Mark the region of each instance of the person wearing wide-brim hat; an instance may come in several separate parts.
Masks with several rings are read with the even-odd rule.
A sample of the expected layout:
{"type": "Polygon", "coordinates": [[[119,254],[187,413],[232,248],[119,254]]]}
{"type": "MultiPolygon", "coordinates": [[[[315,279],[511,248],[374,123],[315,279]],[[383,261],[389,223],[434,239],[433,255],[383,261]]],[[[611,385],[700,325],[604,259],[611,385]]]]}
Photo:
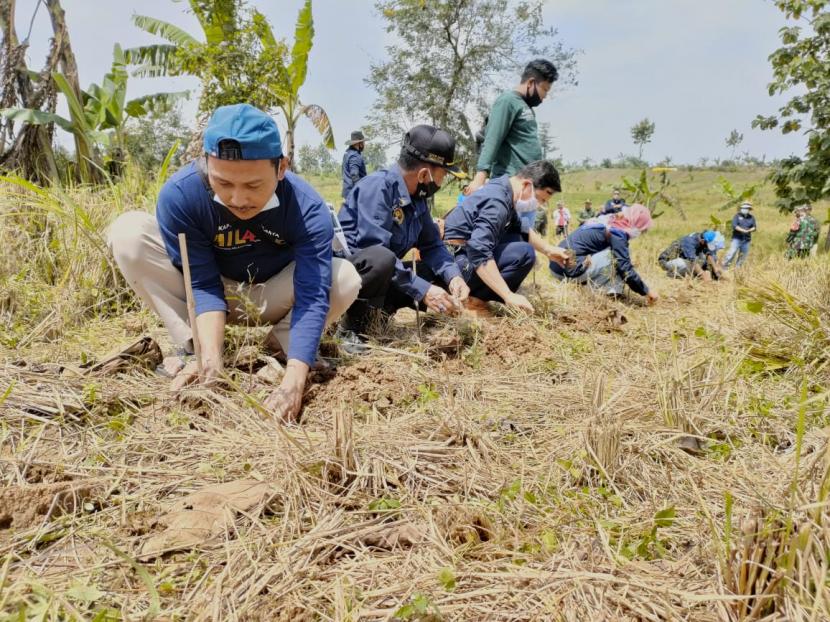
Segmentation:
{"type": "Polygon", "coordinates": [[[739,207],[738,211],[732,219],[732,239],[724,263],[724,268],[728,268],[737,255],[736,267],[740,267],[748,256],[752,234],[757,228],[755,218],[751,213],[753,209],[752,203],[748,201],[744,201],[739,207]]]}
{"type": "Polygon", "coordinates": [[[342,189],[341,196],[345,199],[351,190],[358,181],[367,175],[366,167],[362,152],[365,146],[365,138],[362,132],[358,130],[352,132],[350,139],[346,142],[347,148],[344,154],[342,164],[342,189]]]}

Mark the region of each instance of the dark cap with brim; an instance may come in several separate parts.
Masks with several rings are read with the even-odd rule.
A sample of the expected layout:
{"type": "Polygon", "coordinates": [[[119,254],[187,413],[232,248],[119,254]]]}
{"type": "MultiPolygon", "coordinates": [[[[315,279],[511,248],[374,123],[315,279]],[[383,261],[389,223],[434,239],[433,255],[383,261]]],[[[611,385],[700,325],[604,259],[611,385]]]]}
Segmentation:
{"type": "Polygon", "coordinates": [[[441,129],[428,125],[419,125],[412,128],[404,137],[401,151],[423,162],[443,168],[459,179],[465,179],[468,175],[454,162],[455,140],[452,135],[441,129]]]}
{"type": "Polygon", "coordinates": [[[351,132],[351,136],[350,140],[346,141],[346,145],[351,146],[357,144],[361,142],[365,142],[365,137],[360,130],[351,132]]]}

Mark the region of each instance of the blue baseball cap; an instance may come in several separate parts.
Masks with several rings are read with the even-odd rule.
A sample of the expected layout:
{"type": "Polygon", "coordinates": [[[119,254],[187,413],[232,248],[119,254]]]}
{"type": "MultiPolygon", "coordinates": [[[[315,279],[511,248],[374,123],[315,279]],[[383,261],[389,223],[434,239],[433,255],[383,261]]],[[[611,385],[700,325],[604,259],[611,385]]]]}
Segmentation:
{"type": "Polygon", "coordinates": [[[282,157],[281,139],[277,125],[268,114],[248,104],[236,104],[217,108],[211,117],[204,133],[203,143],[205,154],[222,159],[235,159],[250,160],[273,159],[282,157]],[[225,140],[236,141],[241,149],[230,152],[220,152],[219,143],[225,140]]]}
{"type": "Polygon", "coordinates": [[[705,230],[701,236],[708,246],[709,250],[715,250],[714,244],[716,237],[716,232],[711,230],[705,230]]]}

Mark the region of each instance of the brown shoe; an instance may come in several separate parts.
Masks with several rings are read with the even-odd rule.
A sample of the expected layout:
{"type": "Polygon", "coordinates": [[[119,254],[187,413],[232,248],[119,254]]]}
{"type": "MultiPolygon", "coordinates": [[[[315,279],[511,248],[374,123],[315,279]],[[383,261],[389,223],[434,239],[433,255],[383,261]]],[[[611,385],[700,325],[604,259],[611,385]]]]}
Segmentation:
{"type": "Polygon", "coordinates": [[[470,296],[463,303],[464,308],[463,315],[475,318],[490,318],[494,317],[492,312],[490,310],[487,302],[483,300],[470,296]]]}

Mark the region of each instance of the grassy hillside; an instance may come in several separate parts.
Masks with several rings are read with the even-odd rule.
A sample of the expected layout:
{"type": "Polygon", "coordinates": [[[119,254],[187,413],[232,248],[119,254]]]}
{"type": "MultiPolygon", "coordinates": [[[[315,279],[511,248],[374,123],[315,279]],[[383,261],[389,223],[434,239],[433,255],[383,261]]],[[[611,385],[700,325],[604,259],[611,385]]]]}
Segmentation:
{"type": "MultiPolygon", "coordinates": [[[[0,619],[13,620],[641,620],[820,620],[830,618],[827,572],[830,546],[830,474],[828,386],[830,267],[826,256],[784,263],[779,249],[789,220],[773,211],[768,187],[756,201],[760,231],[747,269],[720,283],[665,279],[654,260],[663,244],[708,222],[722,200],[713,188],[719,172],[676,173],[686,220],[670,210],[633,247],[637,268],[662,297],[657,307],[643,307],[638,299],[615,301],[549,277],[543,264],[523,287],[537,310],[533,317],[502,316],[485,324],[425,317],[419,334],[413,313],[404,309],[367,358],[334,360],[337,374],[314,376],[300,425],[283,427],[258,406],[274,386],[254,372],[262,366],[261,329],[231,329],[225,356],[234,390],[192,391],[182,398],[169,394],[169,381],[152,374],[154,350],[94,366],[145,335],[169,347],[157,319],[135,302],[108,258],[102,235],[106,224],[125,209],[152,209],[155,184],[134,176],[109,189],[60,192],[0,185],[0,619]]],[[[623,172],[602,170],[568,174],[564,196],[573,212],[587,196],[599,205],[623,172]]],[[[329,200],[337,198],[337,180],[311,180],[329,200]]],[[[763,171],[726,175],[736,186],[760,180],[763,171]]]]}

